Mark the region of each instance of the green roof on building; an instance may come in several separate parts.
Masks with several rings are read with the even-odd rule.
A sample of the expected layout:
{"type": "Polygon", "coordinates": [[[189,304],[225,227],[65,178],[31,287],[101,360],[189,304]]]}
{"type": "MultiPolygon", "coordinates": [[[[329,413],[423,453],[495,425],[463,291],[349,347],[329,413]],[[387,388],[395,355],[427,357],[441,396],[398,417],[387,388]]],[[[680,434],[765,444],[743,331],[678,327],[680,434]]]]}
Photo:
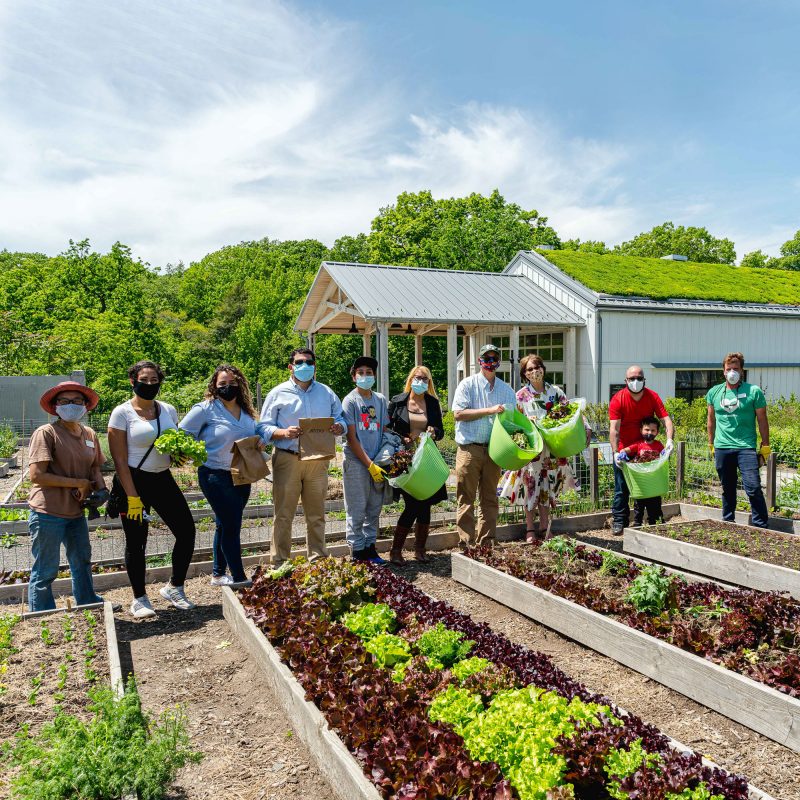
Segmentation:
{"type": "Polygon", "coordinates": [[[800,272],[774,269],[740,267],[721,264],[698,263],[612,254],[603,255],[566,250],[536,251],[563,272],[596,293],[628,297],[643,297],[656,300],[679,299],[800,306],[800,272]]]}

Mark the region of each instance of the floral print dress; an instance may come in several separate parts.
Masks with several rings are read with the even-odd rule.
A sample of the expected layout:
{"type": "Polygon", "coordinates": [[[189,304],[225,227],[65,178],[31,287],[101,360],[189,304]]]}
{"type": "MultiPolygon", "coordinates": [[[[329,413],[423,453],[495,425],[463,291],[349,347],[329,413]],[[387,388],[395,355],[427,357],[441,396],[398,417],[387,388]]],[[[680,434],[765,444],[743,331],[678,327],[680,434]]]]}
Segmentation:
{"type": "MultiPolygon", "coordinates": [[[[551,457],[546,444],[541,453],[521,470],[504,472],[500,482],[500,497],[506,498],[514,505],[520,505],[529,510],[535,509],[540,504],[555,508],[558,495],[565,487],[572,487],[575,483],[573,475],[567,459],[551,457]]],[[[539,418],[545,415],[547,410],[554,404],[566,401],[566,396],[562,390],[545,382],[542,392],[537,392],[529,383],[517,392],[517,400],[529,418],[539,418]]]]}

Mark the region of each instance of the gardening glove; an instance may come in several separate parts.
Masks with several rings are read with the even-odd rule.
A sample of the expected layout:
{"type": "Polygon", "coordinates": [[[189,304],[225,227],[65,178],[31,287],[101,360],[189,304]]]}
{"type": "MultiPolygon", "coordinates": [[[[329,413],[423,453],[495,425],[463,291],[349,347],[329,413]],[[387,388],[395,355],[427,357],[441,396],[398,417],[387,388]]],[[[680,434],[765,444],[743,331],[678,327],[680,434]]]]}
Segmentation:
{"type": "Polygon", "coordinates": [[[128,502],[126,517],[130,520],[134,520],[141,523],[144,509],[143,504],[140,498],[132,496],[127,498],[128,502]]]}
{"type": "Polygon", "coordinates": [[[182,467],[186,465],[191,462],[191,457],[185,454],[180,454],[172,457],[172,465],[178,467],[182,467]]]}
{"type": "Polygon", "coordinates": [[[770,445],[762,444],[758,452],[762,456],[766,459],[770,455],[772,451],[770,445]]]}
{"type": "Polygon", "coordinates": [[[379,466],[373,462],[368,466],[368,471],[370,475],[376,483],[380,483],[384,481],[386,477],[385,471],[379,466]]]}
{"type": "Polygon", "coordinates": [[[668,458],[672,454],[674,447],[673,441],[670,439],[668,439],[664,449],[662,452],[662,458],[668,458]]]}
{"type": "Polygon", "coordinates": [[[619,451],[621,452],[616,453],[614,457],[615,462],[619,467],[623,462],[627,462],[629,459],[627,455],[624,451],[619,451]]]}
{"type": "Polygon", "coordinates": [[[715,445],[711,444],[709,446],[711,458],[713,459],[715,453],[714,446],[715,445]]]}

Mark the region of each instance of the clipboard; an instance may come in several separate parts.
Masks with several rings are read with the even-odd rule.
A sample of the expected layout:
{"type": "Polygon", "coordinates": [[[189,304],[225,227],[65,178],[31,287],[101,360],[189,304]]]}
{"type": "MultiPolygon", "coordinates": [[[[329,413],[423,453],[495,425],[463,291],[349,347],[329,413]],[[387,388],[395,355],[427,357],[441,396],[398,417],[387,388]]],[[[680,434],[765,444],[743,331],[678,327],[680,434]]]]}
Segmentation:
{"type": "Polygon", "coordinates": [[[329,429],[334,423],[334,418],[330,417],[322,418],[301,418],[298,422],[301,432],[298,443],[298,449],[300,460],[305,461],[332,460],[336,456],[335,441],[335,436],[329,429]]]}

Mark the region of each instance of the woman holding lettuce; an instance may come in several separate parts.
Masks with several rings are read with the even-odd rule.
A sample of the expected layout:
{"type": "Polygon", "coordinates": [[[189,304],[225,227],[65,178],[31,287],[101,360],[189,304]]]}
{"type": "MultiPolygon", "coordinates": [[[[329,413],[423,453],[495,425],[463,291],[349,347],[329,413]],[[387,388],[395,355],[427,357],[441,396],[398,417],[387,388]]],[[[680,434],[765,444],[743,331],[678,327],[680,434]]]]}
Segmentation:
{"type": "Polygon", "coordinates": [[[156,615],[145,590],[145,557],[148,534],[149,510],[153,509],[176,538],[172,553],[172,575],[169,583],[160,589],[160,595],[178,609],[189,610],[195,606],[185,595],[184,582],[195,546],[195,524],[187,503],[170,470],[170,455],[159,453],[154,446],[156,440],[165,430],[177,428],[178,418],[176,409],[172,405],[155,400],[164,378],[163,369],[152,361],[139,361],[127,371],[133,390],[132,398],[112,410],[108,425],[108,441],[118,480],[127,496],[127,509],[120,514],[126,541],[125,562],[134,596],[130,611],[137,619],[156,615]]]}
{"type": "MultiPolygon", "coordinates": [[[[193,406],[180,423],[180,428],[206,444],[207,459],[197,472],[201,489],[215,513],[216,527],[213,546],[214,560],[211,581],[211,585],[240,587],[251,583],[245,574],[241,553],[241,532],[243,512],[250,496],[251,484],[234,485],[231,473],[232,448],[235,441],[256,435],[258,426],[247,379],[238,368],[228,364],[222,364],[216,368],[209,381],[203,401],[193,406]]],[[[266,445],[262,442],[259,447],[263,451],[266,445]]]]}

